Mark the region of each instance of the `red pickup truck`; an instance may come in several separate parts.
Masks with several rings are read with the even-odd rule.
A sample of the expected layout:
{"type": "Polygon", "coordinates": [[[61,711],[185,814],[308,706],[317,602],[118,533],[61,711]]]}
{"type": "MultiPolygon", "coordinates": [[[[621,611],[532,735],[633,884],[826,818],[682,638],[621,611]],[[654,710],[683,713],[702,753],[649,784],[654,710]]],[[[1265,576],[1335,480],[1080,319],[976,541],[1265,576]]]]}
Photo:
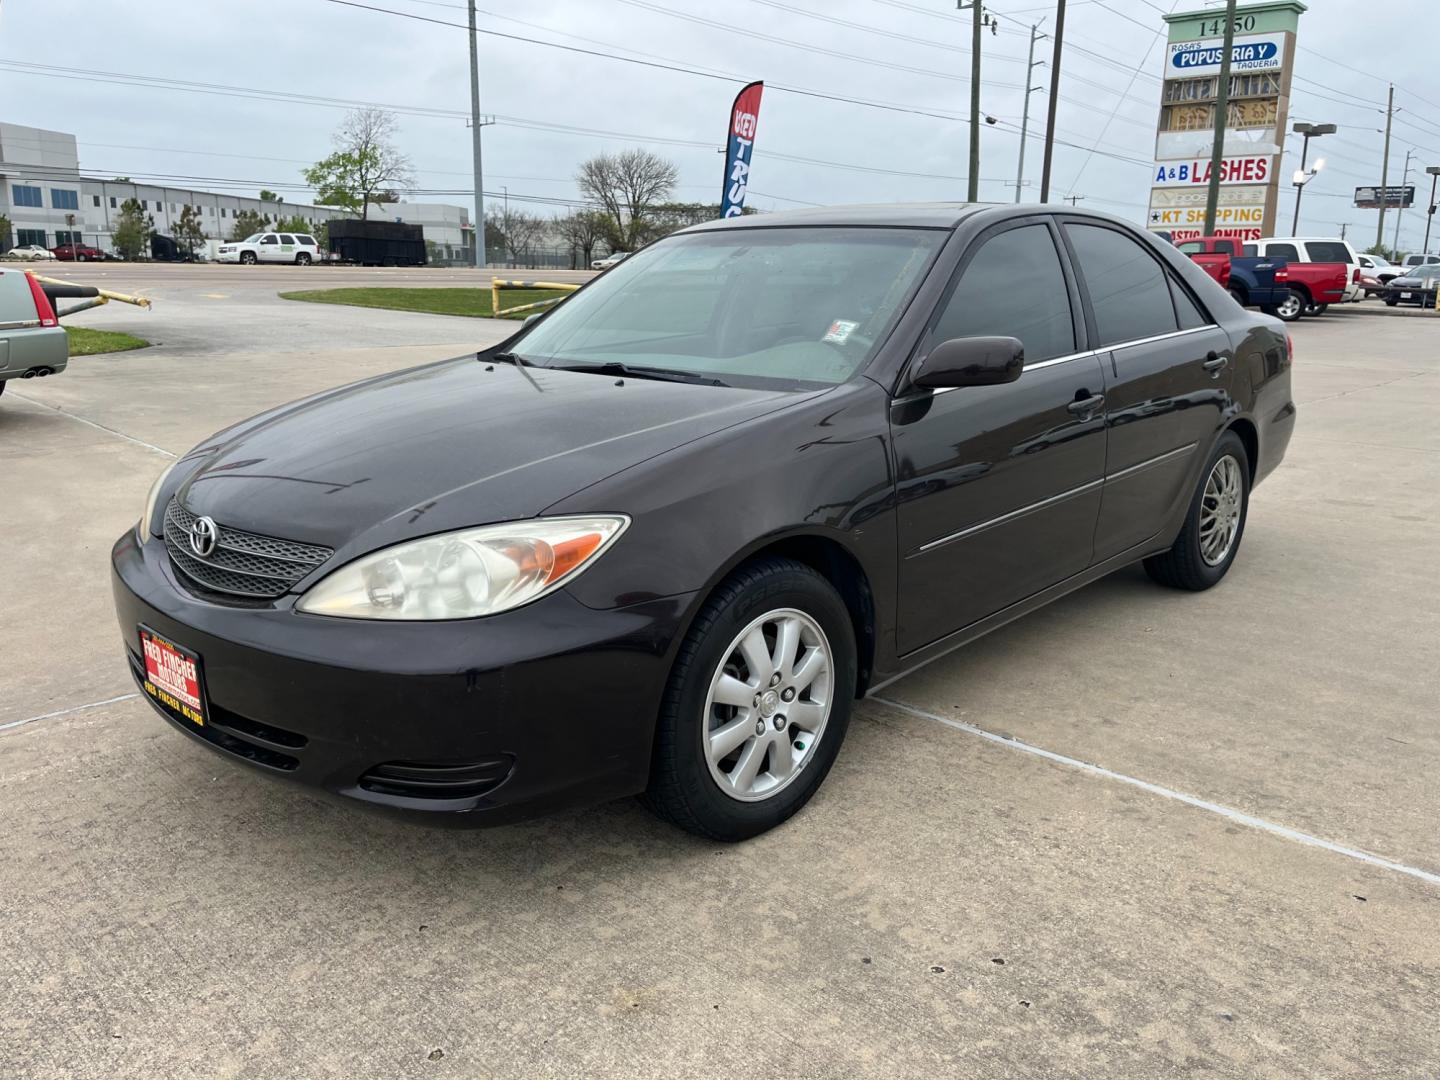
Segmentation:
{"type": "Polygon", "coordinates": [[[80,244],[66,244],[50,249],[52,254],[59,260],[66,261],[98,261],[103,260],[105,256],[103,251],[81,242],[80,244]]]}

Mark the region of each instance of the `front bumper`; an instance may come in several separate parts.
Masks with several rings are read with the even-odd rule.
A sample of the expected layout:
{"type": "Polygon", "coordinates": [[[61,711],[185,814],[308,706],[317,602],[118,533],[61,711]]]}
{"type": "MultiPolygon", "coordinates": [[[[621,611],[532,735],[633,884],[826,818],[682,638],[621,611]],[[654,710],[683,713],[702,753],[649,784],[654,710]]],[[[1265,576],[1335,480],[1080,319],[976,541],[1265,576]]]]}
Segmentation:
{"type": "Polygon", "coordinates": [[[490,618],[433,623],[389,623],[308,616],[292,610],[293,596],[264,607],[239,607],[210,602],[187,592],[177,581],[162,542],[152,538],[142,545],[131,530],[112,549],[112,582],[120,630],[132,672],[144,683],[137,628],[142,623],[199,654],[211,720],[207,730],[162,717],[229,759],[351,802],[413,814],[444,824],[492,825],[635,793],[646,786],[654,726],[675,642],[692,596],[669,597],[604,611],[587,608],[563,589],[523,608],[490,618]]]}

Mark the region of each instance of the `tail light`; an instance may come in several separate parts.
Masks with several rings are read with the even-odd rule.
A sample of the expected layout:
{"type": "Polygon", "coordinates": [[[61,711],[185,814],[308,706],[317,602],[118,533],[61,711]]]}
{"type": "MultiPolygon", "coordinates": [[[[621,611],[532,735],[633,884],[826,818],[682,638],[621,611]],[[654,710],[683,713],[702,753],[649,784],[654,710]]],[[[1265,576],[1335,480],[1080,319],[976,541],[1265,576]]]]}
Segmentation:
{"type": "Polygon", "coordinates": [[[1361,271],[1359,267],[1356,267],[1353,271],[1351,281],[1358,284],[1361,280],[1361,271]]]}
{"type": "Polygon", "coordinates": [[[1286,348],[1287,364],[1293,364],[1294,356],[1293,337],[1288,331],[1286,334],[1286,348]]]}
{"type": "Polygon", "coordinates": [[[27,271],[26,275],[39,320],[42,327],[55,327],[59,325],[58,320],[50,301],[33,273],[27,271]]]}
{"type": "Polygon", "coordinates": [[[1277,282],[1287,282],[1289,279],[1288,268],[1280,268],[1275,271],[1274,280],[1277,282]]]}

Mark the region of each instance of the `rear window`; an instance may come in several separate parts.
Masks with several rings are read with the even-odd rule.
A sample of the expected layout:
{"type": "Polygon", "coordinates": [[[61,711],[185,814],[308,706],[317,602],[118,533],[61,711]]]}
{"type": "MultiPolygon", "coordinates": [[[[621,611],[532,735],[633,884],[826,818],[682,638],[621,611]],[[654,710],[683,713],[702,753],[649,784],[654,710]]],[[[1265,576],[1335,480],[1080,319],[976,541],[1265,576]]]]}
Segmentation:
{"type": "Polygon", "coordinates": [[[1342,242],[1328,241],[1311,241],[1305,243],[1305,248],[1310,260],[1316,262],[1330,262],[1351,263],[1351,256],[1349,248],[1342,242]]]}
{"type": "Polygon", "coordinates": [[[305,234],[298,234],[296,238],[300,244],[310,246],[316,246],[316,241],[312,236],[305,234]]]}
{"type": "Polygon", "coordinates": [[[1244,255],[1248,257],[1256,257],[1258,254],[1258,249],[1256,244],[1244,244],[1243,249],[1244,255]]]}
{"type": "Polygon", "coordinates": [[[1189,255],[1205,253],[1205,245],[1203,241],[1192,241],[1179,244],[1178,249],[1181,253],[1189,255]]]}

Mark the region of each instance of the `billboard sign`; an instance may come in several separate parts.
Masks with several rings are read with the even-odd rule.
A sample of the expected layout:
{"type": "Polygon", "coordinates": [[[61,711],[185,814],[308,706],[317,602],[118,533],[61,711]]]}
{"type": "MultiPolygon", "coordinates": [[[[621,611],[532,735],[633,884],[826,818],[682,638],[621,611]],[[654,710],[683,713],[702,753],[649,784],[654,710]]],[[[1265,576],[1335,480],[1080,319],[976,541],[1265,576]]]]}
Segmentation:
{"type": "MultiPolygon", "coordinates": [[[[1148,216],[1149,228],[1172,230],[1187,228],[1203,228],[1205,220],[1205,209],[1203,205],[1192,207],[1167,208],[1152,206],[1148,216]]],[[[1254,238],[1258,238],[1264,222],[1264,206],[1217,207],[1215,222],[1217,229],[1228,228],[1254,229],[1254,238]]]]}
{"type": "MultiPolygon", "coordinates": [[[[1209,159],[1192,158],[1191,160],[1156,162],[1153,183],[1154,187],[1187,186],[1204,187],[1208,185],[1211,172],[1211,163],[1209,159]]],[[[1273,159],[1267,155],[1222,158],[1220,180],[1221,185],[1238,184],[1264,184],[1270,180],[1273,159]]]]}
{"type": "Polygon", "coordinates": [[[1355,188],[1354,204],[1356,208],[1378,209],[1382,206],[1381,192],[1384,192],[1383,204],[1387,208],[1409,208],[1414,204],[1415,186],[1388,186],[1382,189],[1378,186],[1361,187],[1355,188]]]}
{"type": "Polygon", "coordinates": [[[746,195],[764,83],[758,81],[746,85],[737,95],[732,106],[728,131],[725,175],[721,201],[721,217],[728,217],[742,215],[746,195]]]}
{"type": "MultiPolygon", "coordinates": [[[[1185,78],[1219,75],[1223,55],[1223,39],[1215,38],[1206,40],[1174,43],[1169,45],[1165,71],[1165,78],[1185,78]]],[[[1233,43],[1230,69],[1232,75],[1262,71],[1279,70],[1282,65],[1284,49],[1284,35],[1280,33],[1236,36],[1233,43]]]]}
{"type": "MultiPolygon", "coordinates": [[[[1206,205],[1207,185],[1193,185],[1185,187],[1152,188],[1150,206],[1152,210],[1200,206],[1206,205]]],[[[1236,207],[1243,206],[1264,207],[1269,190],[1267,185],[1242,186],[1223,186],[1219,192],[1217,205],[1223,207],[1236,207]]]]}

